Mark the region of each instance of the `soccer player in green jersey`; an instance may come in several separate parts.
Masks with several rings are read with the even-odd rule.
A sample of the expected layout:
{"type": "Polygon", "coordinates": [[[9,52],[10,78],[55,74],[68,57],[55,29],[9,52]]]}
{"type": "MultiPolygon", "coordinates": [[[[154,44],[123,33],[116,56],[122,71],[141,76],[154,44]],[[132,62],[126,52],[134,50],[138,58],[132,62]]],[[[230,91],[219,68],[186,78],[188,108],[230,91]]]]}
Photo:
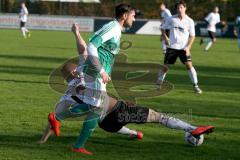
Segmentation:
{"type": "MultiPolygon", "coordinates": [[[[78,115],[81,114],[87,117],[86,118],[83,124],[83,128],[77,141],[73,148],[73,152],[79,152],[87,154],[92,154],[83,147],[89,137],[96,127],[101,110],[102,108],[104,111],[104,106],[108,106],[108,96],[106,92],[106,85],[110,80],[110,75],[114,61],[115,55],[119,53],[120,48],[120,44],[121,32],[124,27],[131,27],[135,19],[135,12],[134,8],[129,5],[125,4],[121,4],[115,7],[115,12],[116,14],[115,19],[105,25],[92,36],[88,45],[87,46],[87,52],[88,54],[83,68],[85,88],[82,95],[77,97],[82,101],[80,105],[81,105],[80,110],[69,110],[70,113],[76,112],[78,115]]],[[[59,130],[60,122],[67,113],[68,111],[64,113],[49,113],[49,121],[53,130],[57,136],[59,134],[59,130]]]]}

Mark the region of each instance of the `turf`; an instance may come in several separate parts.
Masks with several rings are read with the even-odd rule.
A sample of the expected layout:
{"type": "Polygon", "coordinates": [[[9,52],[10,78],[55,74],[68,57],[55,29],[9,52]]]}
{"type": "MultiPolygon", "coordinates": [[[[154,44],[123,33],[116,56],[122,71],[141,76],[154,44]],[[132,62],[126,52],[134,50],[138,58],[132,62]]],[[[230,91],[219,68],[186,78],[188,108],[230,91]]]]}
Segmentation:
{"type": "MultiPolygon", "coordinates": [[[[203,52],[203,48],[198,45],[199,39],[196,39],[192,51],[193,63],[198,73],[200,85],[203,91],[203,95],[197,95],[193,93],[191,84],[184,66],[179,62],[171,68],[167,76],[167,80],[175,87],[167,93],[156,97],[136,98],[137,104],[148,106],[157,110],[162,111],[183,119],[194,124],[210,124],[216,126],[216,130],[213,134],[205,136],[205,141],[203,145],[199,147],[191,147],[186,144],[183,139],[183,132],[174,130],[170,130],[157,124],[131,125],[128,127],[143,131],[145,135],[143,141],[131,140],[127,137],[120,135],[107,133],[98,128],[89,140],[86,146],[89,150],[94,152],[93,156],[86,156],[79,154],[70,152],[71,147],[78,135],[82,122],[76,121],[64,121],[61,130],[61,138],[51,137],[47,143],[43,145],[39,145],[36,143],[40,138],[46,123],[48,113],[54,110],[54,106],[62,95],[49,87],[49,76],[52,70],[56,68],[71,57],[76,57],[77,54],[73,35],[69,32],[43,31],[33,31],[32,37],[28,39],[23,39],[18,30],[8,30],[0,29],[0,79],[1,83],[0,92],[0,159],[13,160],[33,160],[54,159],[58,160],[73,159],[117,159],[134,159],[138,160],[149,159],[190,159],[239,159],[240,131],[240,103],[239,99],[240,95],[240,53],[237,48],[236,40],[232,39],[219,39],[209,52],[203,52]]],[[[128,64],[139,63],[153,65],[162,63],[163,59],[161,52],[158,36],[123,35],[123,40],[127,40],[132,42],[132,47],[127,50],[120,51],[128,57],[128,64]]],[[[108,89],[115,93],[118,91],[114,86],[110,85],[108,89]]],[[[146,83],[154,84],[156,78],[151,78],[146,81],[146,83]]],[[[90,33],[83,33],[84,38],[87,39],[90,33]]],[[[153,68],[156,72],[158,68],[153,68]]]]}

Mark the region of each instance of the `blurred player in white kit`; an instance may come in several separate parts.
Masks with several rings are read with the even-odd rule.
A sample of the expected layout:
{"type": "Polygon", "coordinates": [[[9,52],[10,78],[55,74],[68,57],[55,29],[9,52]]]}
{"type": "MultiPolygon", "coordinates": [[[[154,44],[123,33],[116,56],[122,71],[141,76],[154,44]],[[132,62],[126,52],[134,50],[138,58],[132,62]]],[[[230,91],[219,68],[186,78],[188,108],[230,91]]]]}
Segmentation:
{"type": "Polygon", "coordinates": [[[28,11],[28,10],[24,2],[22,2],[21,5],[21,9],[19,14],[20,22],[20,29],[24,38],[30,37],[31,35],[30,31],[25,27],[27,21],[28,11]]]}

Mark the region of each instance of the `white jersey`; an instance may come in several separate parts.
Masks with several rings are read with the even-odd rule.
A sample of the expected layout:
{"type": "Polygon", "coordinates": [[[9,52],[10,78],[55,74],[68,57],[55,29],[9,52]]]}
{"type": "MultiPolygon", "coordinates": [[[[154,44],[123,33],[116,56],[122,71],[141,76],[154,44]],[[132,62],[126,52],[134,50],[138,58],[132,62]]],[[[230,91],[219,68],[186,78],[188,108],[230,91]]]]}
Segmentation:
{"type": "Polygon", "coordinates": [[[187,15],[182,19],[179,18],[178,15],[175,15],[173,16],[167,20],[167,27],[169,28],[170,32],[169,39],[170,37],[170,45],[167,47],[169,48],[181,50],[185,48],[186,47],[188,42],[189,36],[195,36],[195,28],[194,21],[189,17],[187,15]]]}
{"type": "Polygon", "coordinates": [[[168,11],[170,10],[166,8],[162,11],[161,12],[161,20],[162,18],[161,23],[161,29],[168,29],[166,25],[166,23],[167,19],[171,17],[172,15],[170,11],[168,11]]]}
{"type": "Polygon", "coordinates": [[[22,7],[20,11],[20,21],[25,22],[27,22],[27,19],[28,11],[26,7],[22,7]]]}
{"type": "Polygon", "coordinates": [[[59,102],[64,101],[66,100],[71,101],[74,103],[75,102],[76,104],[75,100],[72,99],[71,96],[78,96],[80,99],[81,95],[77,95],[76,91],[76,87],[80,84],[82,83],[82,79],[80,78],[75,78],[69,82],[68,85],[68,86],[65,92],[61,98],[59,102]]]}
{"type": "Polygon", "coordinates": [[[212,32],[216,32],[216,24],[220,22],[220,17],[219,13],[214,13],[213,12],[209,13],[204,19],[208,22],[207,30],[212,32]]]}

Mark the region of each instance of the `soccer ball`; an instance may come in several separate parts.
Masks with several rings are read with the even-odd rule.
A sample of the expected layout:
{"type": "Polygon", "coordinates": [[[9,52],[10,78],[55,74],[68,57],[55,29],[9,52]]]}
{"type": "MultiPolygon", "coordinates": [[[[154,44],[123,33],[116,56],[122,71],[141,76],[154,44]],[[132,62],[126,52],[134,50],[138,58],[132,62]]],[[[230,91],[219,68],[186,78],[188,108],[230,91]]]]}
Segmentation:
{"type": "Polygon", "coordinates": [[[203,143],[204,139],[204,135],[203,134],[198,137],[195,137],[190,134],[192,133],[186,132],[185,134],[185,138],[184,136],[186,142],[192,146],[199,146],[203,143]]]}

